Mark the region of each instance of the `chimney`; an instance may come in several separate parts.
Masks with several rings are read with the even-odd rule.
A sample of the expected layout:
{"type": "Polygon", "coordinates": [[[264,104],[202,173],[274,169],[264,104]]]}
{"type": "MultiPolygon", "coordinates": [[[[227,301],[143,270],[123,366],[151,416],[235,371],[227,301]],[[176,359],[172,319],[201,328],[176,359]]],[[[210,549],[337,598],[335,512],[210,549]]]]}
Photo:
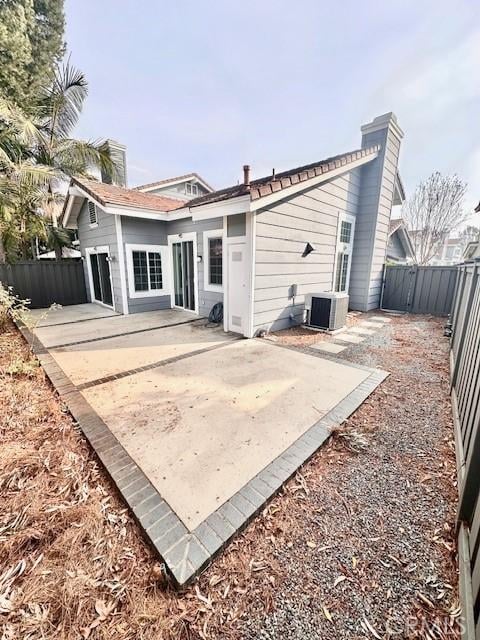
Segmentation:
{"type": "Polygon", "coordinates": [[[249,186],[250,184],[250,165],[245,165],[243,166],[244,178],[244,185],[249,186]]]}
{"type": "Polygon", "coordinates": [[[383,271],[388,241],[386,230],[389,226],[391,210],[395,200],[395,185],[398,181],[397,172],[401,142],[404,135],[393,111],[379,116],[361,127],[361,149],[377,148],[377,157],[362,166],[359,173],[360,189],[358,204],[358,211],[355,224],[355,238],[351,260],[351,275],[349,289],[349,307],[355,310],[368,311],[379,307],[382,287],[383,271]]]}
{"type": "Polygon", "coordinates": [[[110,176],[102,171],[101,174],[101,179],[103,183],[114,184],[119,186],[126,187],[127,185],[126,152],[126,146],[118,142],[108,138],[101,147],[109,152],[111,159],[115,166],[116,170],[113,176],[110,176]]]}

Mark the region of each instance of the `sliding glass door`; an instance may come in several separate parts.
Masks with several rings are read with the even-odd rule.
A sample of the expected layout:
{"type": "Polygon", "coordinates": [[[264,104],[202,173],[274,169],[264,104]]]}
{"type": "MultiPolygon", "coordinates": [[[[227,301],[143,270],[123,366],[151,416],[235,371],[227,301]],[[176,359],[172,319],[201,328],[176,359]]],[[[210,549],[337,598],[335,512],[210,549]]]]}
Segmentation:
{"type": "Polygon", "coordinates": [[[195,310],[195,293],[194,252],[193,241],[180,241],[172,243],[173,259],[174,300],[175,306],[190,310],[195,310]]]}

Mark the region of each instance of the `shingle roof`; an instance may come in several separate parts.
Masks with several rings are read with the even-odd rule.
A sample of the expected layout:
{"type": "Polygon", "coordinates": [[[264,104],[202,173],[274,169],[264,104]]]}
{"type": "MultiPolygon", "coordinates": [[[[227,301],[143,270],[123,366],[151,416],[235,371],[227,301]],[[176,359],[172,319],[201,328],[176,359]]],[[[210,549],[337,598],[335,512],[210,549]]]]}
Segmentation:
{"type": "Polygon", "coordinates": [[[193,207],[225,200],[249,194],[251,200],[255,200],[333,170],[342,166],[346,166],[362,158],[374,154],[380,149],[379,144],[365,149],[361,149],[342,154],[276,174],[274,179],[272,175],[251,181],[250,185],[240,184],[189,200],[188,206],[193,207]]]}
{"type": "Polygon", "coordinates": [[[213,192],[213,188],[198,174],[193,172],[188,174],[183,175],[169,178],[154,182],[141,185],[134,188],[136,190],[140,190],[153,188],[158,186],[161,187],[161,186],[169,183],[174,182],[195,178],[208,187],[213,192]]]}
{"type": "Polygon", "coordinates": [[[100,204],[105,205],[111,204],[115,205],[136,207],[149,210],[164,212],[183,207],[186,202],[175,199],[153,194],[145,193],[135,190],[82,178],[72,178],[72,183],[76,184],[92,197],[96,199],[100,204]]]}

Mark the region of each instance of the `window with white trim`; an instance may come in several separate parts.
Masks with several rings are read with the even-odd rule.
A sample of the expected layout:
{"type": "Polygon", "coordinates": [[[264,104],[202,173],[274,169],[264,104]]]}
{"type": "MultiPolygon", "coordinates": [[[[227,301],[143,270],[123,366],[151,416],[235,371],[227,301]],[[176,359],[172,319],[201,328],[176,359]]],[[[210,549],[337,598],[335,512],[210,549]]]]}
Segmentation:
{"type": "Polygon", "coordinates": [[[186,183],[186,194],[189,195],[195,196],[198,195],[198,188],[197,184],[191,183],[186,183]]]}
{"type": "Polygon", "coordinates": [[[89,200],[88,202],[89,224],[92,226],[97,225],[98,223],[97,207],[96,207],[95,203],[89,200]]]}
{"type": "Polygon", "coordinates": [[[343,214],[339,221],[336,254],[335,268],[334,289],[337,292],[348,292],[353,244],[355,218],[347,214],[343,214]]]}
{"type": "Polygon", "coordinates": [[[344,252],[338,252],[337,257],[337,267],[336,271],[335,292],[346,292],[347,288],[347,279],[349,260],[349,254],[344,252]]]}
{"type": "Polygon", "coordinates": [[[127,261],[129,292],[130,298],[145,297],[166,294],[166,284],[167,278],[166,274],[168,249],[164,246],[144,245],[130,245],[126,244],[127,256],[127,261]]]}
{"type": "Polygon", "coordinates": [[[208,231],[204,232],[204,289],[208,291],[223,291],[223,230],[217,230],[215,231],[208,231]]]}

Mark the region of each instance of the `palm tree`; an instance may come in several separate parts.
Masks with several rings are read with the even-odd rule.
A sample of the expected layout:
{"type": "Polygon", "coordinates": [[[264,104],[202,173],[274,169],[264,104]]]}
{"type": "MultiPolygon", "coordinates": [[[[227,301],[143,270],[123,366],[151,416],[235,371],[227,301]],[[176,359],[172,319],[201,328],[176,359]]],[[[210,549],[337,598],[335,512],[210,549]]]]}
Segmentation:
{"type": "Polygon", "coordinates": [[[7,236],[12,242],[15,237],[10,226],[20,227],[20,236],[25,240],[27,235],[25,221],[32,223],[33,229],[37,229],[39,219],[44,221],[44,228],[40,236],[47,237],[47,224],[58,226],[59,196],[60,186],[73,175],[85,175],[96,166],[105,174],[113,176],[116,172],[114,160],[102,142],[77,140],[71,136],[78,122],[88,90],[86,79],[82,73],[68,63],[56,69],[48,85],[43,87],[28,116],[17,107],[4,99],[0,99],[0,263],[6,259],[3,237],[7,236]],[[27,215],[23,208],[20,216],[19,207],[32,206],[27,215]],[[30,196],[25,197],[29,188],[30,196]],[[43,195],[39,200],[39,192],[43,195]]]}

